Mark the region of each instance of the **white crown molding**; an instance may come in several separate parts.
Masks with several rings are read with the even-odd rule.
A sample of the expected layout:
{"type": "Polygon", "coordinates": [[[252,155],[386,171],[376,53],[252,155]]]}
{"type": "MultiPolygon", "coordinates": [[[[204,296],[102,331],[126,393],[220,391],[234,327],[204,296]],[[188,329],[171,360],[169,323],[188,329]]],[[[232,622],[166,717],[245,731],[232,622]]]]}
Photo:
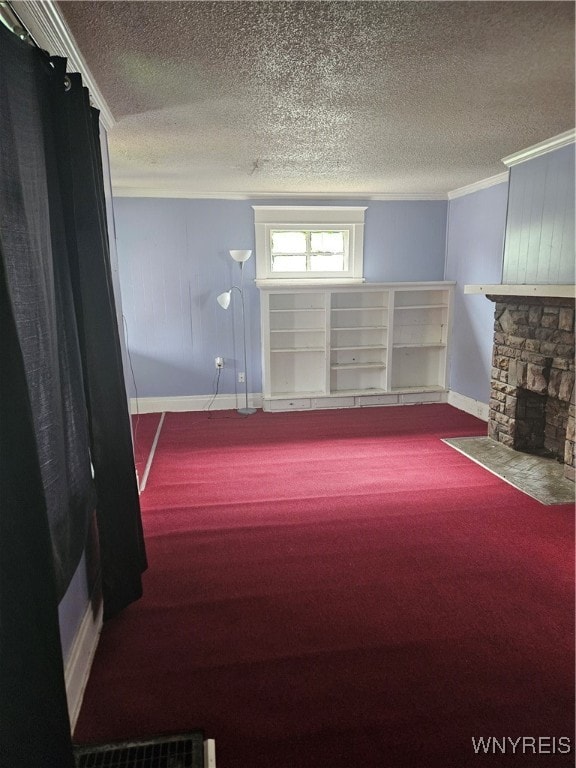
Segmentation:
{"type": "Polygon", "coordinates": [[[100,111],[100,119],[103,125],[108,129],[112,128],[116,121],[89,68],[74,38],[60,12],[54,0],[16,0],[10,4],[38,46],[45,50],[51,55],[58,55],[68,59],[68,71],[81,73],[84,85],[89,89],[92,104],[100,111]]]}
{"type": "Polygon", "coordinates": [[[508,181],[509,173],[506,171],[502,173],[470,184],[465,186],[448,192],[448,200],[450,200],[471,194],[478,191],[503,183],[508,181]]]}
{"type": "Polygon", "coordinates": [[[507,167],[510,167],[537,157],[575,142],[576,138],[576,130],[572,129],[565,132],[503,158],[502,161],[507,167]]]}
{"type": "Polygon", "coordinates": [[[398,201],[443,201],[447,199],[446,193],[396,193],[384,194],[362,193],[298,193],[266,192],[210,193],[194,192],[187,190],[174,190],[163,188],[150,188],[113,186],[113,197],[150,198],[199,199],[239,200],[345,200],[398,201]]]}
{"type": "Polygon", "coordinates": [[[434,193],[426,193],[422,192],[406,193],[396,192],[398,193],[356,192],[339,192],[335,193],[319,192],[299,192],[267,192],[243,193],[245,198],[254,199],[276,199],[297,200],[301,199],[320,200],[376,200],[389,201],[446,200],[446,193],[442,192],[434,193]]]}
{"type": "Polygon", "coordinates": [[[185,190],[169,190],[165,188],[122,187],[113,184],[112,191],[113,197],[142,198],[195,199],[245,200],[251,199],[251,195],[238,193],[223,193],[219,194],[211,193],[198,193],[185,190]]]}
{"type": "MultiPolygon", "coordinates": [[[[445,192],[433,193],[417,193],[403,193],[369,194],[364,196],[365,199],[377,201],[444,201],[448,198],[445,192]]],[[[357,197],[361,199],[363,195],[357,195],[357,197]]]]}

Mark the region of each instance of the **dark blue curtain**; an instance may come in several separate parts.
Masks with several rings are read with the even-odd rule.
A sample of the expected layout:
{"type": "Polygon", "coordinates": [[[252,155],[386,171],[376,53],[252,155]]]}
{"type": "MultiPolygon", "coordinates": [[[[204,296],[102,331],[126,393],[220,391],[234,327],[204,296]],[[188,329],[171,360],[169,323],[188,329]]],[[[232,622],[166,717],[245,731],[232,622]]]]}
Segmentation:
{"type": "MultiPolygon", "coordinates": [[[[88,90],[83,88],[80,75],[68,75],[69,91],[60,90],[53,102],[57,163],[65,221],[66,237],[83,369],[94,477],[97,494],[97,513],[105,619],[115,614],[141,595],[141,575],[146,563],[129,419],[111,274],[99,135],[99,112],[90,107],[88,90]]],[[[52,58],[56,81],[63,82],[65,78],[65,60],[52,58]]]]}
{"type": "Polygon", "coordinates": [[[0,24],[0,766],[8,768],[65,768],[73,764],[58,626],[58,605],[79,563],[95,510],[105,617],[113,615],[141,595],[141,574],[146,564],[109,259],[97,111],[90,107],[88,94],[77,75],[66,77],[64,59],[52,59],[18,39],[0,24]]]}

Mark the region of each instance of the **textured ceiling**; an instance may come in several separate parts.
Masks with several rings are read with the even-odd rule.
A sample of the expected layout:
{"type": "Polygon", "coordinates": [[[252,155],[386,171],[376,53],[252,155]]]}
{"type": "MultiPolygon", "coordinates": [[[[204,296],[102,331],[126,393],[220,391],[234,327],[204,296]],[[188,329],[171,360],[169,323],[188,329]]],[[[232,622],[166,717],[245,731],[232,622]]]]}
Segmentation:
{"type": "Polygon", "coordinates": [[[117,122],[108,134],[115,190],[199,195],[286,193],[337,195],[441,194],[505,171],[500,158],[574,127],[574,3],[568,2],[102,2],[60,2],[58,6],[117,122]]]}

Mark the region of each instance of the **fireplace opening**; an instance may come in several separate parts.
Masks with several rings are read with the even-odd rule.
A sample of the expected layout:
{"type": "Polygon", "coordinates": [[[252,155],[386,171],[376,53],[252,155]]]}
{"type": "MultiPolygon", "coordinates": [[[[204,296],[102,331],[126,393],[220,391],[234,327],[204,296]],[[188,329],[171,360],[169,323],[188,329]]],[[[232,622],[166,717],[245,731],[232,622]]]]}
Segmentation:
{"type": "Polygon", "coordinates": [[[547,395],[538,393],[522,388],[517,388],[516,396],[515,431],[513,448],[523,452],[557,459],[563,462],[568,416],[568,404],[547,395]]]}
{"type": "Polygon", "coordinates": [[[517,400],[516,409],[516,424],[513,447],[517,450],[530,453],[544,454],[546,407],[547,396],[524,389],[519,388],[516,393],[517,400]]]}

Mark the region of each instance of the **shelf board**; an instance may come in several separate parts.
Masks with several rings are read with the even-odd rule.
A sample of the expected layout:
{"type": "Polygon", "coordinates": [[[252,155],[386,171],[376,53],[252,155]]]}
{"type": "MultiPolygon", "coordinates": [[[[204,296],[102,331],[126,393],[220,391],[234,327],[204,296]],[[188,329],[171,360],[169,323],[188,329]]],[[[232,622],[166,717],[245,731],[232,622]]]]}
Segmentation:
{"type": "Polygon", "coordinates": [[[436,384],[434,385],[427,385],[398,387],[394,387],[388,391],[393,394],[416,394],[426,392],[442,392],[446,391],[446,387],[436,384]]]}
{"type": "Polygon", "coordinates": [[[265,399],[278,400],[306,398],[319,397],[324,397],[328,394],[323,390],[318,391],[289,391],[285,392],[275,391],[268,395],[264,395],[265,399]]]}
{"type": "Polygon", "coordinates": [[[388,347],[381,345],[355,345],[351,346],[332,346],[330,351],[337,351],[374,350],[386,350],[388,347]]]}
{"type": "Polygon", "coordinates": [[[331,312],[341,312],[362,311],[366,310],[368,311],[372,311],[376,310],[381,311],[387,311],[389,307],[378,305],[380,306],[350,307],[332,307],[331,312]]]}
{"type": "Polygon", "coordinates": [[[362,369],[385,369],[387,365],[383,362],[353,362],[355,363],[331,364],[331,370],[339,370],[362,369]]]}
{"type": "Polygon", "coordinates": [[[332,395],[345,396],[353,396],[376,395],[390,394],[389,390],[376,387],[370,388],[339,389],[331,389],[330,392],[332,395]]]}
{"type": "Polygon", "coordinates": [[[429,343],[394,343],[392,348],[444,348],[447,346],[446,343],[440,342],[431,342],[429,343]]]}
{"type": "Polygon", "coordinates": [[[324,307],[320,308],[312,307],[307,308],[271,308],[269,313],[284,313],[288,312],[292,313],[315,312],[320,312],[324,313],[326,311],[324,307]]]}
{"type": "Polygon", "coordinates": [[[426,309],[443,309],[449,306],[446,304],[423,304],[421,305],[401,305],[395,306],[395,310],[403,310],[426,309]]]}
{"type": "Polygon", "coordinates": [[[311,328],[288,328],[274,329],[270,329],[270,333],[304,333],[315,332],[324,333],[324,327],[311,328]]]}
{"type": "Polygon", "coordinates": [[[325,347],[296,347],[292,348],[271,348],[270,351],[272,353],[289,353],[312,352],[325,352],[325,347]]]}
{"type": "Polygon", "coordinates": [[[378,331],[387,330],[387,326],[379,325],[377,326],[347,326],[343,327],[333,326],[331,328],[332,331],[367,331],[376,330],[378,331]]]}

